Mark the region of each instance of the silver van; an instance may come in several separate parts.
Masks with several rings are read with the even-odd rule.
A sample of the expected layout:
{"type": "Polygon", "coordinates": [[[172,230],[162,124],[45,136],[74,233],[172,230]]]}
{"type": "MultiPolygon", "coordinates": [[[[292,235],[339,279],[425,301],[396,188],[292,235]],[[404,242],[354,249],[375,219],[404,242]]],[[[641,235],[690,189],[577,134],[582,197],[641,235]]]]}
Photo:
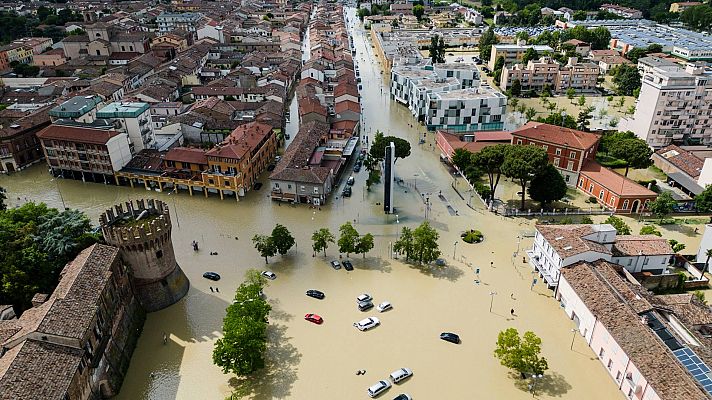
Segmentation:
{"type": "Polygon", "coordinates": [[[413,375],[413,371],[408,368],[400,368],[390,374],[390,378],[392,382],[396,384],[404,380],[413,375]]]}

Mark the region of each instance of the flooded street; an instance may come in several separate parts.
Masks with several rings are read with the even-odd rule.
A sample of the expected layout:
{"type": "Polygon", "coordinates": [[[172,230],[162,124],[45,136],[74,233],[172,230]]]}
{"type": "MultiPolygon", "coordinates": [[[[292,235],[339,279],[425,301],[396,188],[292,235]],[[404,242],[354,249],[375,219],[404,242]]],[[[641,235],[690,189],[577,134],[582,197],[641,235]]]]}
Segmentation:
{"type": "MultiPolygon", "coordinates": [[[[537,388],[537,398],[602,399],[623,398],[610,376],[580,336],[574,338],[573,350],[569,350],[574,326],[545,288],[537,284],[530,291],[531,269],[512,253],[530,246],[530,239],[516,239],[522,232],[534,230],[528,221],[506,219],[469,208],[451,187],[452,177],[440,160],[430,133],[425,144],[417,145],[425,130],[416,125],[407,109],[390,101],[381,72],[362,29],[356,27],[354,41],[363,84],[364,134],[371,136],[377,129],[410,140],[412,155],[396,163],[396,175],[406,183],[396,188],[397,215],[385,216],[382,210],[382,185],[365,192],[366,170],[355,175],[354,196],[344,199],[339,195],[347,174],[321,211],[270,202],[267,174],[262,177],[263,190],[250,192],[240,201],[182,194],[174,195],[77,181],[51,180],[44,163],[12,176],[0,176],[0,186],[7,188],[11,206],[27,201],[43,201],[52,206],[77,208],[87,213],[96,225],[98,214],[117,202],[151,196],[167,202],[174,217],[173,241],[178,261],[191,282],[189,294],[176,305],[149,315],[118,399],[224,399],[240,381],[212,365],[212,346],[220,334],[224,312],[247,268],[266,269],[250,239],[254,234],[269,233],[276,222],[287,226],[297,239],[297,246],[284,257],[273,257],[267,267],[279,276],[264,290],[273,308],[270,318],[267,368],[241,387],[253,399],[364,399],[366,388],[399,367],[412,368],[414,376],[381,397],[390,399],[405,391],[416,399],[531,399],[526,382],[514,378],[492,355],[498,332],[509,327],[533,331],[543,339],[543,353],[551,367],[537,388]],[[390,258],[388,248],[402,226],[414,227],[423,221],[426,212],[420,193],[437,193],[442,190],[445,202],[434,195],[428,218],[441,235],[440,246],[448,266],[441,269],[412,266],[390,258]],[[334,232],[349,219],[360,233],[372,232],[376,238],[375,248],[364,258],[353,257],[355,271],[332,270],[327,261],[339,257],[335,244],[327,250],[328,257],[311,255],[311,232],[326,226],[334,232]],[[362,314],[355,307],[355,297],[365,291],[374,296],[374,303],[389,300],[394,309],[380,315],[375,309],[362,314]],[[460,232],[474,227],[485,234],[484,243],[471,245],[458,241],[460,232]],[[378,316],[383,324],[367,333],[356,330],[352,323],[368,316],[378,316]],[[441,331],[457,332],[463,340],[459,347],[437,339],[441,331]],[[302,320],[304,313],[316,313],[325,318],[321,327],[302,320]],[[305,296],[306,289],[319,289],[327,294],[322,302],[305,296]],[[204,271],[215,271],[223,277],[218,283],[201,278],[204,271]],[[481,285],[474,284],[474,268],[480,268],[481,285]],[[191,241],[200,242],[200,252],[192,252],[191,241]],[[162,344],[162,333],[170,334],[167,346],[162,344]],[[363,377],[354,375],[359,368],[368,371],[363,377]],[[209,286],[219,287],[220,293],[211,293],[209,286]],[[516,309],[516,317],[510,317],[509,309],[516,309]]],[[[298,117],[296,109],[291,112],[293,124],[298,117]]]]}

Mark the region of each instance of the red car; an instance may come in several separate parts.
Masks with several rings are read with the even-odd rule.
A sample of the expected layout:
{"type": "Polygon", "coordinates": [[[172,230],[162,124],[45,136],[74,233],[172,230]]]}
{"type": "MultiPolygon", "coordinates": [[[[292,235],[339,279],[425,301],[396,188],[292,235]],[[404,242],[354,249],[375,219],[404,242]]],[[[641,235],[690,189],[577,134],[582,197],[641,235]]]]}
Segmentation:
{"type": "Polygon", "coordinates": [[[316,324],[321,324],[324,322],[323,321],[322,317],[316,314],[312,314],[310,313],[305,315],[304,319],[308,321],[312,322],[316,324]]]}

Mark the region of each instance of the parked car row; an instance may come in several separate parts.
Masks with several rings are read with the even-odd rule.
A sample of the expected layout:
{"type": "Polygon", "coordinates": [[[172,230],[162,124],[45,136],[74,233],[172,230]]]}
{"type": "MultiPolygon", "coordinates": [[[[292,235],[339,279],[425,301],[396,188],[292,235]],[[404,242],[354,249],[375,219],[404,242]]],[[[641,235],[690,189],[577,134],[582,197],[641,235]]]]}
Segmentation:
{"type": "Polygon", "coordinates": [[[344,269],[348,271],[353,271],[353,265],[350,260],[346,260],[341,263],[340,262],[336,260],[332,260],[331,262],[330,260],[330,264],[333,269],[337,270],[341,269],[341,268],[343,264],[344,269]]]}
{"type": "MultiPolygon", "coordinates": [[[[368,388],[367,391],[369,397],[373,398],[378,396],[387,390],[392,386],[391,382],[388,380],[379,380],[378,382],[368,388]]],[[[410,377],[414,374],[409,368],[400,368],[389,375],[390,380],[395,384],[397,384],[410,377]]],[[[411,397],[407,394],[400,394],[393,400],[411,400],[411,397]]]]}

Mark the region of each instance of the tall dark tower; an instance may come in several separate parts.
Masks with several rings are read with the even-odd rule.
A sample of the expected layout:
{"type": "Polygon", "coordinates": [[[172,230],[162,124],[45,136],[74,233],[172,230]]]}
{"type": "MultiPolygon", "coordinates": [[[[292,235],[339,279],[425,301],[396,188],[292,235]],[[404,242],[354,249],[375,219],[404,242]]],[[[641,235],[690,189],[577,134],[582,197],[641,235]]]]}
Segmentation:
{"type": "Polygon", "coordinates": [[[171,223],[168,206],[160,200],[151,199],[125,203],[125,207],[117,205],[100,216],[100,222],[104,238],[108,244],[118,247],[121,258],[130,268],[136,295],[145,310],[151,312],[165,308],[177,302],[188,292],[190,283],[176,261],[171,236],[171,223]]]}
{"type": "Polygon", "coordinates": [[[395,145],[392,141],[385,149],[384,164],[384,210],[386,214],[390,214],[394,212],[393,200],[393,192],[395,180],[394,161],[395,163],[395,145]]]}

